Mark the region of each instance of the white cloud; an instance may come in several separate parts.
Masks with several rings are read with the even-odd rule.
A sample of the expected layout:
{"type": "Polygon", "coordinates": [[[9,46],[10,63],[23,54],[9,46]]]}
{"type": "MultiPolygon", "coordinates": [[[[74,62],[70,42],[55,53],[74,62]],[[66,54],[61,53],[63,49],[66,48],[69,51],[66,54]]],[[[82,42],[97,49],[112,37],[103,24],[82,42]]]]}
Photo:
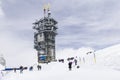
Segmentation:
{"type": "Polygon", "coordinates": [[[17,0],[6,0],[11,3],[16,3],[17,0]]]}
{"type": "MultiPolygon", "coordinates": [[[[69,47],[74,48],[78,48],[82,46],[88,46],[97,48],[98,46],[103,47],[107,45],[119,42],[120,38],[119,39],[120,26],[120,22],[119,24],[120,19],[119,15],[120,15],[119,7],[120,1],[118,0],[59,0],[53,0],[52,2],[51,0],[52,16],[55,16],[58,20],[58,30],[59,32],[57,36],[57,46],[61,46],[58,48],[65,47],[63,48],[69,47]],[[116,30],[117,28],[118,32],[109,32],[112,30],[116,30]]],[[[28,34],[33,36],[32,29],[32,24],[35,20],[36,18],[39,19],[39,18],[43,12],[42,11],[41,6],[43,2],[48,2],[48,0],[44,1],[40,1],[40,3],[38,6],[36,3],[32,4],[28,1],[20,0],[8,0],[6,1],[12,2],[8,4],[4,2],[4,8],[6,11],[4,13],[1,4],[0,7],[0,16],[3,18],[0,18],[0,37],[1,35],[0,42],[0,49],[1,51],[6,57],[9,61],[8,65],[15,64],[17,65],[25,61],[24,60],[29,54],[30,58],[24,62],[26,63],[30,63],[31,60],[35,60],[37,56],[35,51],[33,48],[33,39],[27,35],[18,35],[26,32],[31,31],[31,34],[28,34]],[[22,8],[17,6],[17,4],[20,5],[24,3],[22,7],[22,8]],[[27,40],[23,39],[24,37],[28,38],[27,40]],[[20,61],[22,57],[24,59],[20,61]],[[6,14],[8,15],[6,17],[5,13],[6,14]],[[37,13],[37,12],[37,11],[41,13],[37,13]],[[11,56],[15,56],[14,58],[11,56]],[[15,10],[13,11],[10,10],[15,10]]],[[[69,51],[74,52],[74,51],[71,50],[69,51]]],[[[37,2],[35,1],[33,0],[33,2],[37,2]]]]}
{"type": "Polygon", "coordinates": [[[1,19],[4,15],[4,12],[3,12],[1,4],[3,3],[0,1],[0,17],[1,19]]]}
{"type": "Polygon", "coordinates": [[[3,17],[4,15],[2,8],[0,6],[0,17],[3,17]]]}
{"type": "Polygon", "coordinates": [[[0,43],[0,50],[1,52],[4,56],[6,60],[7,66],[11,67],[15,66],[26,65],[32,65],[36,63],[37,62],[36,58],[37,59],[36,51],[33,49],[33,43],[29,41],[25,41],[24,39],[22,40],[18,38],[8,31],[7,31],[3,33],[1,31],[0,36],[1,36],[0,43]],[[35,63],[31,63],[31,62],[35,62],[35,63]]]}
{"type": "MultiPolygon", "coordinates": [[[[79,44],[83,43],[81,44],[98,47],[100,46],[103,47],[103,46],[108,45],[119,43],[120,39],[119,37],[120,25],[119,20],[120,22],[120,16],[119,18],[120,12],[119,10],[120,6],[120,1],[118,0],[86,0],[82,1],[78,0],[70,1],[68,5],[67,2],[62,0],[58,5],[62,5],[59,7],[62,8],[58,10],[59,13],[57,13],[58,15],[61,11],[62,15],[62,19],[59,21],[60,25],[60,29],[62,33],[61,36],[63,37],[60,37],[60,35],[58,40],[60,40],[59,44],[63,44],[62,43],[66,45],[71,44],[73,44],[73,42],[78,42],[78,44],[79,44]],[[63,14],[62,12],[63,9],[63,14]],[[59,11],[60,10],[60,12],[59,11]]],[[[58,2],[57,0],[56,3],[58,2]]]]}
{"type": "MultiPolygon", "coordinates": [[[[6,60],[7,66],[10,67],[18,66],[19,67],[21,65],[31,65],[35,64],[37,62],[36,58],[37,56],[36,52],[33,48],[33,43],[32,39],[31,41],[27,39],[27,40],[24,39],[24,32],[21,31],[25,31],[28,30],[29,32],[30,28],[32,31],[32,21],[31,23],[29,19],[27,19],[27,23],[25,20],[18,19],[16,20],[8,18],[3,11],[2,6],[2,2],[0,5],[0,38],[1,36],[0,41],[0,54],[3,54],[6,60]],[[23,36],[18,36],[22,34],[23,36]],[[31,63],[31,62],[35,62],[35,63],[31,63]],[[26,25],[27,24],[29,25],[26,25]]],[[[14,0],[9,0],[12,2],[14,2],[14,0]]],[[[29,36],[28,34],[27,36],[29,36]]]]}

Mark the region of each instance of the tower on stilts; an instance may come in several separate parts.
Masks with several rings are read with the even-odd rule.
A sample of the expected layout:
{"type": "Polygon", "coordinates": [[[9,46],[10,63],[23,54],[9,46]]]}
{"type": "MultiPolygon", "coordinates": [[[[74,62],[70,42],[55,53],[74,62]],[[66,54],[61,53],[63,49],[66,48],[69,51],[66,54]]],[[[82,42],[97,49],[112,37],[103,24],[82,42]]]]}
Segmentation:
{"type": "Polygon", "coordinates": [[[57,21],[51,17],[51,12],[49,7],[47,6],[46,5],[43,11],[44,11],[44,17],[33,23],[34,25],[33,30],[34,28],[34,47],[37,51],[38,64],[39,63],[47,63],[53,61],[55,61],[56,57],[55,46],[55,38],[57,34],[57,21]]]}

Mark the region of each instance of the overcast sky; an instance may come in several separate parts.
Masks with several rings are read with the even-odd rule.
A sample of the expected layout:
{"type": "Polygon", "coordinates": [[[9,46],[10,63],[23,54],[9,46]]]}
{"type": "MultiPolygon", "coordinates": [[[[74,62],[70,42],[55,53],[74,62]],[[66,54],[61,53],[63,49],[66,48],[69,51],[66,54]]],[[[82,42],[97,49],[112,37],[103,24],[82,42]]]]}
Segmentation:
{"type": "MultiPolygon", "coordinates": [[[[115,44],[119,44],[120,42],[120,0],[0,0],[0,49],[1,53],[11,56],[13,55],[16,56],[16,59],[23,57],[26,55],[29,55],[30,52],[36,52],[33,48],[34,43],[33,42],[33,35],[34,31],[32,28],[32,24],[36,19],[40,19],[43,15],[43,5],[49,3],[51,4],[51,10],[53,19],[54,17],[58,22],[58,34],[56,38],[56,42],[57,50],[61,50],[65,48],[70,48],[77,49],[81,47],[91,47],[95,49],[96,50],[110,46],[115,44]],[[23,53],[27,53],[26,54],[23,56],[23,53]],[[21,56],[22,57],[17,57],[17,56],[21,56]]],[[[30,59],[32,58],[34,57],[30,57],[30,59]]]]}

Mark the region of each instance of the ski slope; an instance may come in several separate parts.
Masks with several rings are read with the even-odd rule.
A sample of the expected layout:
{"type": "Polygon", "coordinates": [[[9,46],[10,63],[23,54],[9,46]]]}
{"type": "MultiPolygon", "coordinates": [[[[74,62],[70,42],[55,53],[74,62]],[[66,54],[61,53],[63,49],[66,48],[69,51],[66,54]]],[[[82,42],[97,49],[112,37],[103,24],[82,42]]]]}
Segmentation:
{"type": "Polygon", "coordinates": [[[91,48],[83,48],[85,47],[76,50],[72,49],[65,49],[61,51],[59,51],[59,55],[57,55],[57,59],[64,59],[65,61],[64,63],[58,62],[54,62],[47,64],[41,64],[42,66],[42,70],[40,71],[38,71],[36,66],[34,66],[34,70],[33,71],[25,70],[21,75],[19,71],[18,71],[15,73],[12,71],[5,75],[1,80],[120,80],[120,49],[120,44],[119,44],[97,51],[94,52],[95,51],[91,48]],[[73,71],[69,71],[68,67],[68,63],[67,58],[70,57],[74,57],[78,60],[78,64],[80,67],[81,68],[76,68],[76,67],[73,63],[72,70],[73,71]],[[94,53],[96,56],[96,63],[95,63],[93,55],[94,53]],[[93,52],[91,54],[85,54],[89,52],[93,52]],[[85,62],[84,63],[83,58],[85,58],[85,62]]]}
{"type": "Polygon", "coordinates": [[[56,62],[58,63],[52,63],[44,65],[42,65],[43,69],[40,71],[35,70],[33,71],[24,71],[21,75],[18,70],[17,73],[11,72],[4,77],[3,78],[2,80],[120,80],[120,75],[119,77],[120,71],[113,70],[105,68],[96,67],[95,65],[91,66],[90,66],[83,64],[82,66],[82,63],[79,69],[78,69],[75,67],[73,67],[72,71],[69,71],[67,67],[67,64],[65,63],[60,63],[56,62]]]}
{"type": "Polygon", "coordinates": [[[116,45],[103,49],[96,52],[97,62],[98,64],[110,67],[114,69],[120,70],[120,44],[116,45]]]}

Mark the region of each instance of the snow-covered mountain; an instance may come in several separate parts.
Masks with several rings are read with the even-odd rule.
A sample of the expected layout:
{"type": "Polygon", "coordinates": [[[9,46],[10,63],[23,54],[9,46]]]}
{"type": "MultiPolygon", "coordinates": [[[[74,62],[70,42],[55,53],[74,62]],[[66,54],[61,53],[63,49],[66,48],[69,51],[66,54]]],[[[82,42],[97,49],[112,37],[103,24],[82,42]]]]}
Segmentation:
{"type": "Polygon", "coordinates": [[[118,44],[113,46],[100,50],[95,52],[96,54],[97,62],[98,64],[108,66],[116,69],[120,69],[120,44],[118,44]]]}
{"type": "Polygon", "coordinates": [[[93,51],[95,50],[89,47],[82,47],[78,49],[68,48],[69,49],[64,49],[60,51],[57,52],[57,59],[66,59],[70,57],[75,57],[76,59],[76,56],[78,60],[82,61],[83,59],[84,57],[86,61],[87,59],[86,63],[87,62],[89,61],[87,60],[91,58],[92,61],[93,57],[93,54],[91,54],[87,55],[87,53],[91,52],[95,52],[93,51]]]}
{"type": "Polygon", "coordinates": [[[35,66],[34,68],[35,68],[33,71],[26,70],[25,69],[21,75],[20,71],[18,71],[15,73],[12,71],[3,77],[2,80],[120,80],[120,75],[119,77],[120,71],[118,71],[110,69],[102,68],[102,70],[100,66],[98,67],[94,66],[90,66],[83,64],[79,64],[80,66],[80,68],[75,68],[77,67],[73,65],[72,71],[69,71],[68,67],[67,62],[63,63],[57,62],[53,62],[55,63],[45,64],[43,64],[45,65],[41,64],[42,66],[42,70],[38,71],[38,69],[37,71],[35,66]]]}
{"type": "Polygon", "coordinates": [[[87,47],[88,48],[84,47],[80,48],[75,50],[76,49],[66,49],[59,51],[60,56],[59,54],[58,57],[59,58],[63,58],[72,57],[73,55],[73,57],[77,56],[77,57],[81,58],[81,61],[84,57],[86,61],[86,64],[89,64],[94,63],[94,53],[95,55],[97,65],[96,63],[96,65],[102,66],[106,66],[111,68],[120,70],[120,44],[116,44],[118,45],[114,45],[100,50],[94,52],[94,49],[87,47]],[[86,54],[90,52],[91,52],[90,54],[86,54]]]}
{"type": "Polygon", "coordinates": [[[42,70],[38,72],[36,66],[34,66],[34,70],[33,71],[25,70],[21,75],[19,70],[15,73],[12,71],[3,77],[2,80],[41,80],[39,79],[44,80],[77,80],[120,80],[120,75],[119,77],[120,72],[119,70],[115,70],[108,67],[110,67],[117,69],[120,69],[120,44],[119,44],[101,50],[95,51],[94,50],[94,49],[87,47],[80,48],[75,50],[76,49],[66,49],[59,51],[57,51],[57,59],[63,59],[66,61],[63,63],[59,62],[55,62],[48,64],[41,64],[42,68],[42,70]],[[72,70],[73,71],[69,71],[68,67],[68,63],[67,58],[69,57],[75,57],[78,61],[78,66],[79,64],[80,68],[77,68],[73,63],[72,70]],[[96,58],[96,62],[95,64],[94,57],[96,58]],[[85,59],[85,63],[84,61],[85,59]],[[105,67],[106,65],[107,67],[105,67]]]}

